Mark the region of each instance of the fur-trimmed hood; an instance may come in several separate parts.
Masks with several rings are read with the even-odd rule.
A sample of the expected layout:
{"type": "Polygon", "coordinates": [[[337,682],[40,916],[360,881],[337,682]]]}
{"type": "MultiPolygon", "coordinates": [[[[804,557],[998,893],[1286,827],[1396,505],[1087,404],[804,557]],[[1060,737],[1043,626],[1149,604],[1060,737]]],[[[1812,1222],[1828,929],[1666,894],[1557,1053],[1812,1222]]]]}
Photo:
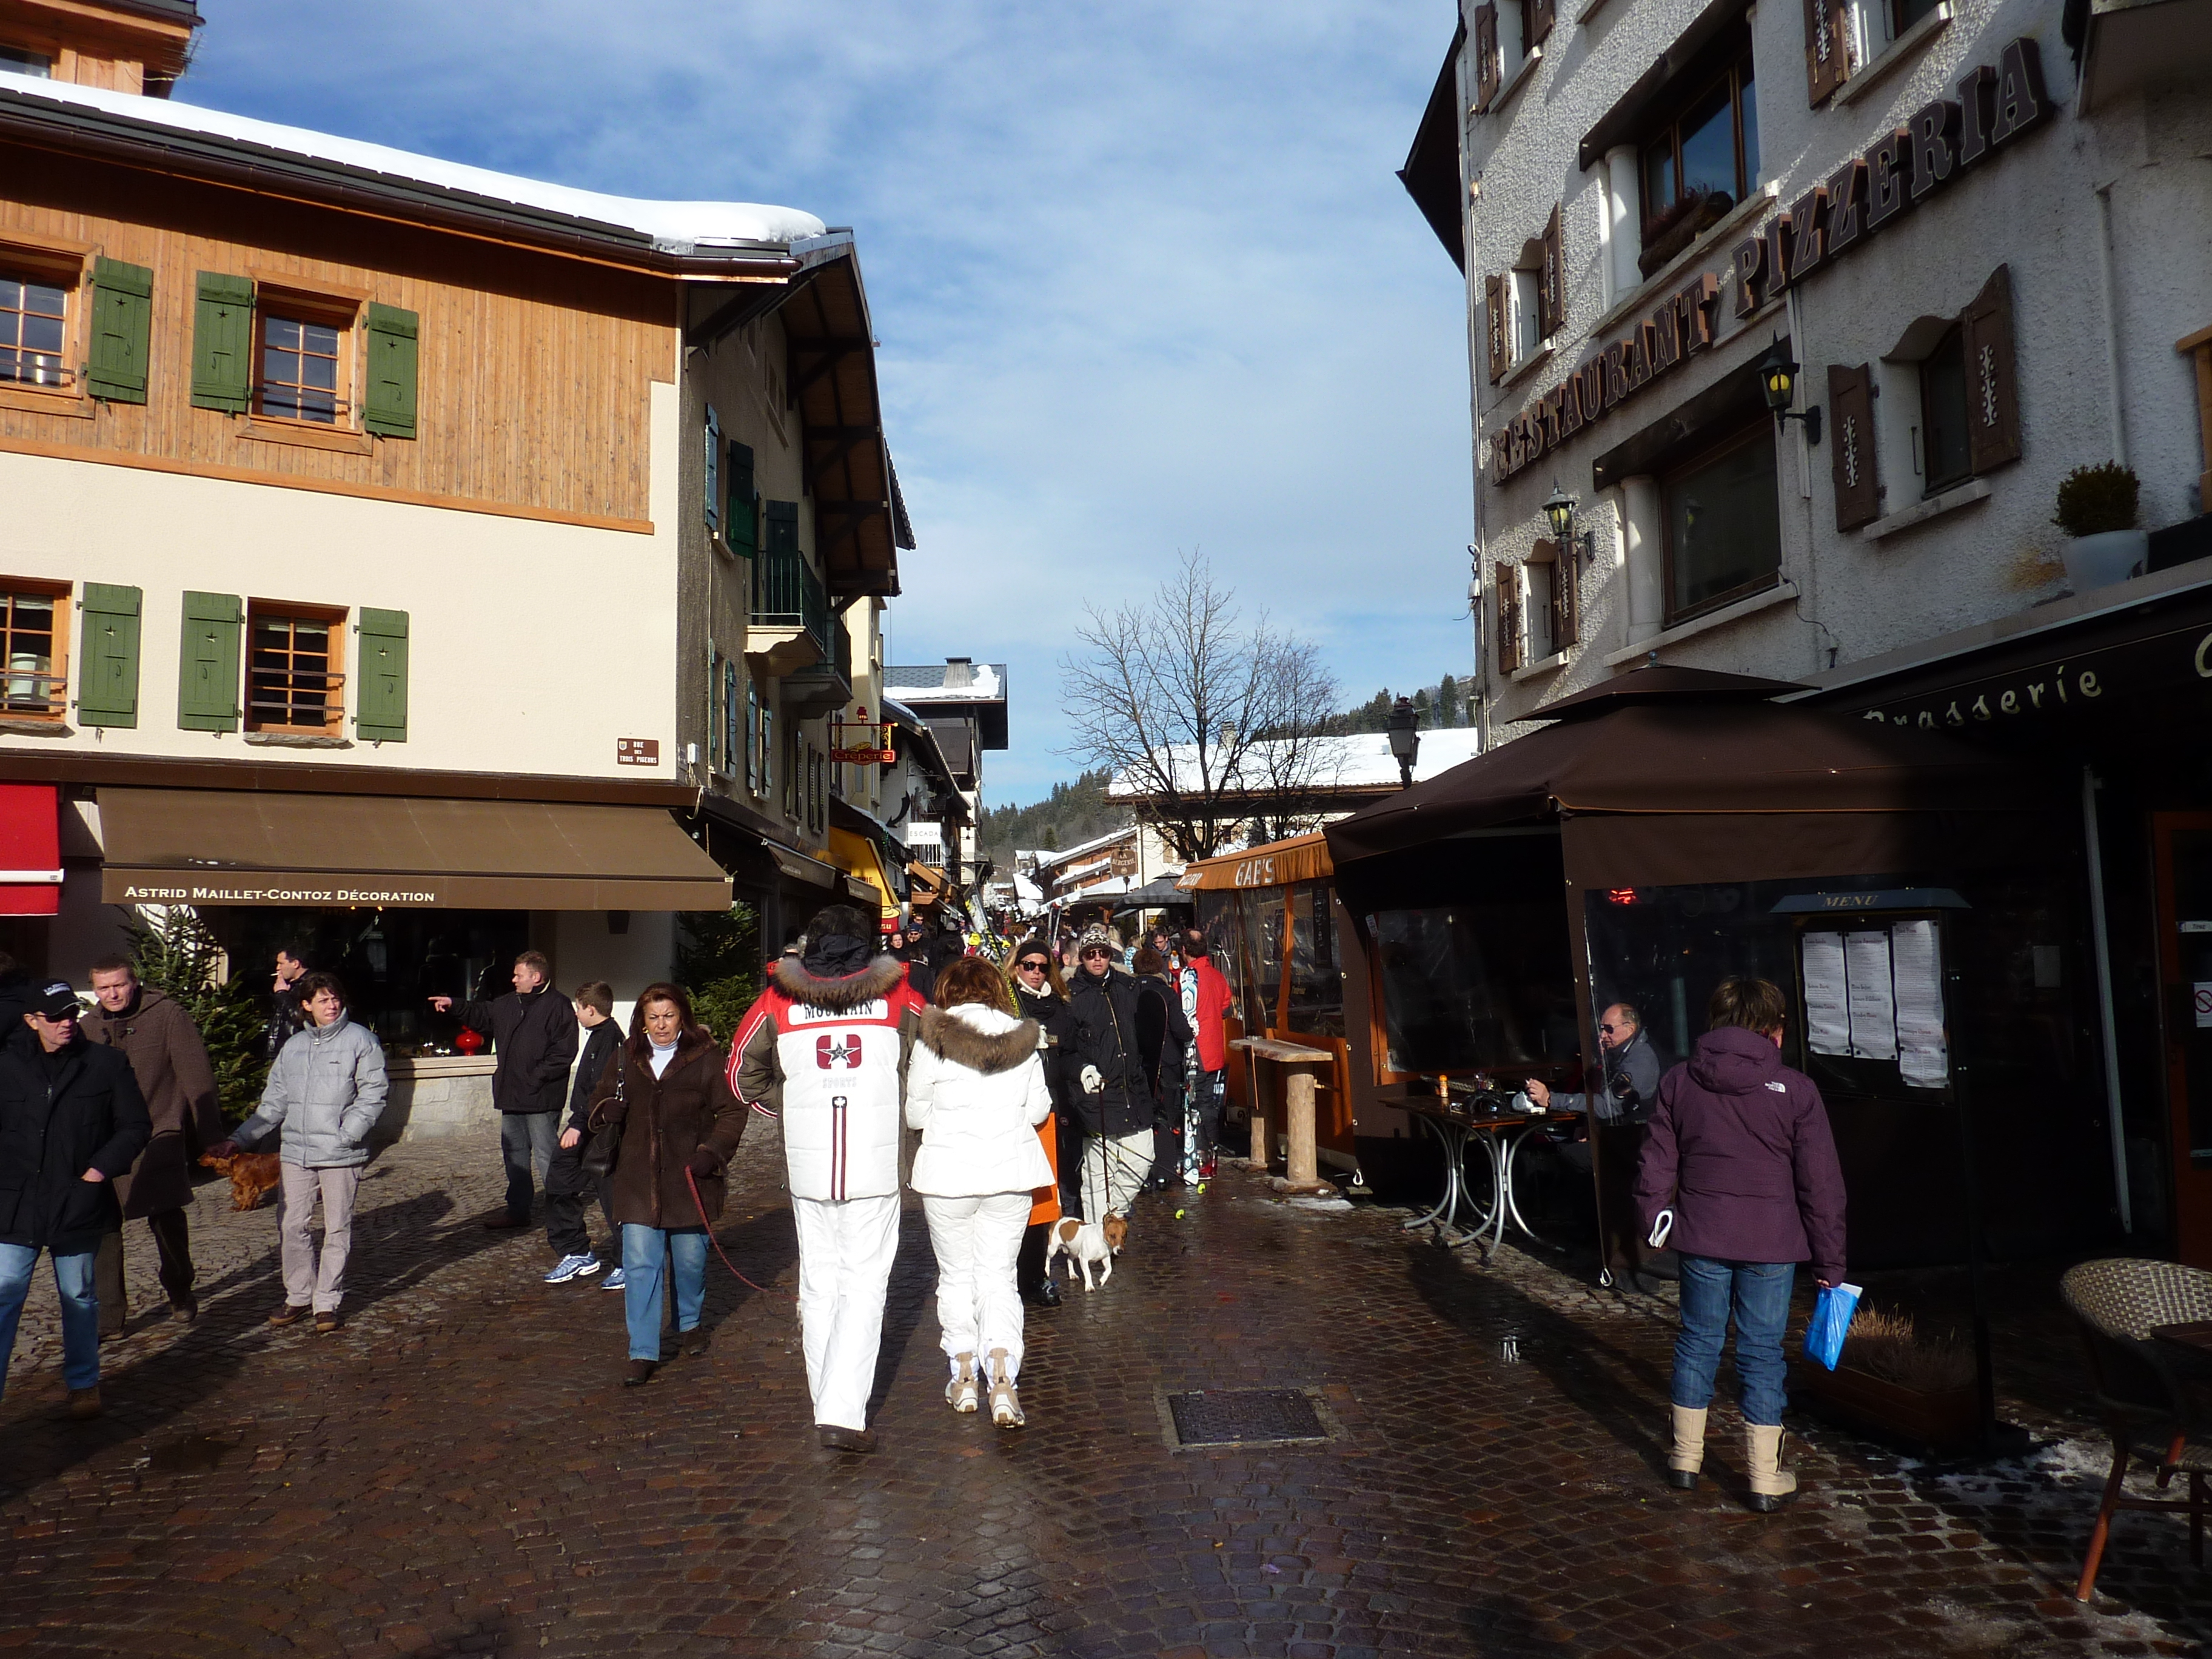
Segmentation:
{"type": "Polygon", "coordinates": [[[889,995],[906,973],[906,964],[888,954],[878,956],[862,972],[838,978],[818,978],[807,972],[795,957],[781,957],[770,969],[769,978],[773,988],[798,1004],[841,1014],[889,995]]]}
{"type": "Polygon", "coordinates": [[[978,1004],[965,1004],[951,1010],[932,1007],[922,1011],[918,1037],[922,1045],[942,1059],[988,1076],[1013,1070],[1038,1052],[1041,1027],[1034,1019],[1020,1019],[978,1004]]]}

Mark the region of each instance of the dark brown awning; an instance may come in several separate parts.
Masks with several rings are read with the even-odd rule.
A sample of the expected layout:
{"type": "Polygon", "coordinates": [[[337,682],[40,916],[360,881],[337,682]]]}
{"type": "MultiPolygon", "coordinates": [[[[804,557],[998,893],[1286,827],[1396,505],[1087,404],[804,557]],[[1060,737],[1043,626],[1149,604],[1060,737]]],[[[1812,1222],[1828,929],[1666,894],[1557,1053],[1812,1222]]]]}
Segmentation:
{"type": "Polygon", "coordinates": [[[104,787],[98,793],[104,856],[103,898],[112,903],[408,907],[528,910],[719,911],[730,904],[730,879],[665,811],[647,807],[538,802],[104,787]]]}

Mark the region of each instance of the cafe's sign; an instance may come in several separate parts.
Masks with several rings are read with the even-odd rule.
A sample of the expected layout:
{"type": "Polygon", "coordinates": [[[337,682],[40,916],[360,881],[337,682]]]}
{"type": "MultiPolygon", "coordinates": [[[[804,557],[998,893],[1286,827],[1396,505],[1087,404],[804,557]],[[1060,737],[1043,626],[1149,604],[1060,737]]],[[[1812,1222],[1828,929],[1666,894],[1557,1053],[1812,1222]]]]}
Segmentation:
{"type": "Polygon", "coordinates": [[[1748,318],[1779,295],[1897,222],[1905,212],[2049,118],[2053,108],[2043,80],[2036,40],[2021,36],[2005,46],[1996,67],[1978,65],[1957,83],[1958,99],[1935,99],[1736,245],[1727,270],[1693,278],[1490,438],[1493,479],[1501,483],[1714,343],[1717,308],[1726,284],[1736,319],[1748,318]]]}
{"type": "Polygon", "coordinates": [[[2036,665],[1884,702],[1863,712],[1862,719],[1908,728],[1934,731],[2031,726],[2055,719],[2093,714],[2105,706],[2104,699],[2153,696],[2170,701],[2183,687],[2212,688],[2212,633],[2198,623],[2160,635],[2094,647],[2036,665]]]}

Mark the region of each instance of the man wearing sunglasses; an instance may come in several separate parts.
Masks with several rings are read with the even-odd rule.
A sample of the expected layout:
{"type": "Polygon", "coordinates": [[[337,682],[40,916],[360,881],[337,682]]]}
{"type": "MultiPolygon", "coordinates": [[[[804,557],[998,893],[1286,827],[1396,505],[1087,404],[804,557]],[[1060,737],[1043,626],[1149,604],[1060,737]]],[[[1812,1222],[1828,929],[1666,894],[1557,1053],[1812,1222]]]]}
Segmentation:
{"type": "Polygon", "coordinates": [[[1081,1127],[1085,1141],[1081,1168],[1083,1218],[1101,1222],[1108,1213],[1127,1216],[1152,1165],[1154,1102],[1146,1083],[1139,1034],[1137,980],[1115,965],[1120,951],[1108,929],[1094,924],[1078,940],[1078,969],[1069,981],[1069,1005],[1060,1027],[1059,1104],[1081,1127]]]}
{"type": "MultiPolygon", "coordinates": [[[[1552,1093],[1542,1081],[1528,1079],[1525,1086],[1532,1103],[1560,1112],[1590,1113],[1597,1121],[1596,1147],[1603,1163],[1601,1225],[1608,1241],[1608,1265],[1627,1272],[1638,1290],[1652,1291],[1644,1276],[1660,1253],[1650,1249],[1636,1221],[1632,1200],[1636,1171],[1646,1134],[1645,1125],[1658,1098],[1658,1083],[1670,1064],[1644,1030],[1639,1012],[1633,1005],[1618,1001],[1605,1007],[1597,1022],[1605,1086],[1594,1095],[1552,1093]]],[[[1585,1172],[1589,1170],[1593,1154],[1589,1143],[1571,1143],[1559,1149],[1568,1164],[1585,1172]]]]}

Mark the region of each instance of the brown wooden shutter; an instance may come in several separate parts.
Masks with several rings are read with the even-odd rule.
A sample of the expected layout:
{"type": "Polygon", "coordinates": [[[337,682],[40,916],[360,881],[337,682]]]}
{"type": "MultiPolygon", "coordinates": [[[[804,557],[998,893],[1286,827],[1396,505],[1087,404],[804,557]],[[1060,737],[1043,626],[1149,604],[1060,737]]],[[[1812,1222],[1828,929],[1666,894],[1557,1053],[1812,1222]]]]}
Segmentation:
{"type": "Polygon", "coordinates": [[[1493,385],[1498,381],[1505,371],[1508,363],[1505,319],[1504,279],[1498,275],[1485,277],[1486,331],[1488,379],[1493,385]]]}
{"type": "Polygon", "coordinates": [[[1803,0],[1809,104],[1818,106],[1845,82],[1850,73],[1849,0],[1803,0]]]}
{"type": "Polygon", "coordinates": [[[1542,236],[1542,252],[1540,277],[1540,332],[1547,339],[1561,332],[1565,321],[1565,283],[1560,208],[1555,204],[1542,236]]]}
{"type": "Polygon", "coordinates": [[[1477,84],[1476,111],[1486,111],[1498,89],[1501,64],[1498,44],[1497,9],[1493,0],[1487,0],[1475,10],[1474,40],[1477,62],[1477,84]]]}
{"type": "Polygon", "coordinates": [[[1576,578],[1577,566],[1571,545],[1545,540],[1538,542],[1531,556],[1532,567],[1545,559],[1549,561],[1546,574],[1552,584],[1554,652],[1562,651],[1579,644],[1579,611],[1576,578]]]}
{"type": "Polygon", "coordinates": [[[1827,370],[1827,403],[1832,436],[1832,468],[1838,531],[1850,531],[1878,517],[1880,509],[1870,371],[1866,364],[1855,368],[1831,364],[1827,370]]]}
{"type": "Polygon", "coordinates": [[[1501,561],[1493,565],[1498,662],[1500,673],[1510,673],[1521,666],[1520,607],[1516,566],[1501,561]]]}
{"type": "Polygon", "coordinates": [[[1552,31],[1555,21],[1556,0],[1525,0],[1524,19],[1526,37],[1524,46],[1533,47],[1541,44],[1552,31]]]}
{"type": "Polygon", "coordinates": [[[1976,475],[2020,458],[2021,452],[2021,422],[2014,367],[2014,335],[2008,265],[1999,265],[1961,317],[1968,407],[1969,465],[1976,475]]]}

